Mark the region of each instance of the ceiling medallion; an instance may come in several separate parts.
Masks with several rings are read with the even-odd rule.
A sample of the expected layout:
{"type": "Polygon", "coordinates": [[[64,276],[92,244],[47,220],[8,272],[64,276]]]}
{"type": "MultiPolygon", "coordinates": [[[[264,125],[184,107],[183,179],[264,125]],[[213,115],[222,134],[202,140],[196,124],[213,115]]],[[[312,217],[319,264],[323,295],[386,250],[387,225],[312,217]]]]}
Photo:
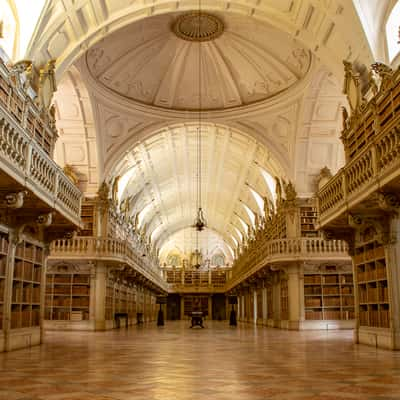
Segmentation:
{"type": "Polygon", "coordinates": [[[180,38],[184,40],[198,42],[209,41],[218,38],[223,33],[224,27],[222,20],[215,16],[201,11],[195,11],[181,15],[177,18],[172,27],[173,32],[180,38]]]}

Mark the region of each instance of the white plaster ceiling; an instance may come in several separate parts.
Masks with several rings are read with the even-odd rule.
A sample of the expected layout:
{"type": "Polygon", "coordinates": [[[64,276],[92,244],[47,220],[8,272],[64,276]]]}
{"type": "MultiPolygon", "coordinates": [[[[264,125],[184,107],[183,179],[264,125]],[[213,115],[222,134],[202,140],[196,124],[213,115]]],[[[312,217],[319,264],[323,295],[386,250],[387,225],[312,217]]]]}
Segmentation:
{"type": "Polygon", "coordinates": [[[250,104],[269,98],[293,85],[306,74],[310,65],[310,52],[299,45],[287,34],[267,24],[239,15],[213,13],[223,22],[224,28],[222,35],[215,39],[202,43],[180,39],[171,28],[181,12],[160,15],[142,20],[113,33],[87,52],[87,63],[92,76],[106,87],[119,94],[148,105],[182,110],[195,109],[222,109],[250,104]]]}
{"type": "Polygon", "coordinates": [[[88,92],[79,72],[74,66],[63,77],[62,81],[58,85],[58,90],[55,95],[54,102],[57,111],[56,115],[59,138],[56,143],[55,152],[55,158],[62,168],[66,165],[71,166],[79,179],[79,188],[87,195],[95,195],[98,189],[99,181],[99,164],[97,154],[97,145],[96,134],[90,101],[88,92]]]}
{"type": "MultiPolygon", "coordinates": [[[[204,209],[213,238],[213,245],[236,247],[246,235],[255,212],[261,212],[257,197],[266,195],[268,191],[262,171],[292,180],[301,196],[313,195],[314,179],[321,168],[327,165],[333,172],[342,166],[343,160],[339,135],[341,115],[339,107],[345,104],[337,76],[331,72],[333,65],[324,65],[313,56],[305,74],[300,74],[285,90],[253,100],[243,100],[242,95],[236,106],[232,107],[218,96],[218,105],[207,105],[208,110],[201,113],[203,145],[203,175],[204,209]]],[[[81,144],[89,156],[74,163],[79,170],[94,171],[88,143],[96,143],[97,172],[102,180],[111,181],[116,175],[132,174],[120,198],[131,196],[133,214],[140,213],[141,227],[158,248],[167,249],[175,246],[188,247],[183,241],[182,233],[192,225],[196,212],[195,189],[195,133],[199,123],[199,112],[191,110],[195,103],[177,104],[177,97],[170,95],[165,103],[157,103],[158,94],[146,99],[137,95],[128,97],[123,91],[118,92],[97,79],[88,65],[94,51],[105,56],[105,67],[112,66],[116,60],[106,60],[108,36],[112,45],[112,54],[120,55],[124,48],[129,55],[137,54],[137,42],[127,40],[110,21],[102,36],[104,40],[97,42],[91,49],[86,46],[80,47],[81,58],[75,62],[76,72],[86,87],[91,102],[84,103],[93,117],[96,135],[88,135],[92,126],[83,113],[79,130],[74,119],[59,113],[59,123],[64,129],[61,133],[61,141],[65,142],[83,136],[81,144]]],[[[318,42],[318,20],[323,26],[322,2],[313,8],[306,25],[283,46],[281,54],[275,53],[275,60],[287,60],[286,48],[295,48],[297,54],[302,54],[304,38],[318,42]]],[[[158,57],[148,43],[153,34],[146,31],[146,21],[154,29],[173,35],[163,30],[174,16],[163,15],[144,19],[140,18],[130,26],[124,22],[126,32],[142,32],[139,36],[152,57],[158,57]],[[167,23],[162,27],[154,28],[153,20],[167,23]]],[[[219,11],[221,17],[230,21],[243,21],[243,25],[257,25],[260,18],[219,11]]],[[[343,32],[336,31],[339,25],[335,25],[323,46],[336,46],[330,55],[338,58],[344,44],[333,45],[343,32]]],[[[270,15],[285,15],[293,19],[293,8],[289,11],[281,3],[270,1],[270,15]]],[[[78,22],[86,18],[89,4],[99,10],[99,6],[83,0],[79,19],[71,19],[74,32],[78,32],[78,22]]],[[[58,65],[60,71],[77,55],[74,51],[75,42],[71,39],[69,43],[72,58],[64,52],[58,65]]],[[[61,84],[56,104],[60,111],[69,107],[70,98],[63,95],[64,89],[61,84]]],[[[157,35],[155,41],[172,52],[176,51],[170,43],[179,47],[179,39],[161,40],[157,35]]],[[[231,55],[230,40],[223,42],[223,35],[219,39],[219,54],[231,55]]],[[[251,51],[257,53],[260,48],[276,49],[276,43],[270,45],[257,42],[257,27],[255,35],[256,48],[249,46],[251,51]]],[[[309,2],[292,2],[297,12],[307,13],[309,2]]],[[[351,21],[349,9],[337,7],[340,16],[351,21]]],[[[267,19],[275,28],[264,22],[261,31],[268,29],[275,30],[278,24],[267,19]]],[[[76,4],[69,2],[67,15],[73,17],[76,4]]],[[[168,68],[153,58],[154,63],[167,74],[168,68]]],[[[185,66],[187,60],[180,63],[170,62],[172,68],[185,66]]],[[[76,93],[80,93],[77,77],[72,81],[76,93]]],[[[38,48],[47,40],[45,32],[36,33],[43,39],[38,48]]],[[[331,12],[336,6],[332,0],[325,10],[331,12]]],[[[181,85],[180,80],[167,80],[177,87],[181,85]]],[[[117,5],[113,2],[109,12],[116,13],[117,5]]],[[[58,152],[59,161],[63,159],[69,155],[58,152]]],[[[152,76],[163,76],[152,67],[152,76]]],[[[130,60],[137,69],[137,61],[135,57],[130,60]]],[[[240,77],[232,87],[240,87],[240,77]]],[[[188,51],[188,57],[195,57],[195,52],[188,51]]],[[[277,34],[276,39],[288,33],[277,34]]],[[[322,55],[312,47],[314,54],[322,55]]],[[[125,60],[127,72],[130,63],[125,60]]],[[[283,23],[281,30],[288,32],[283,23]]],[[[54,21],[61,21],[58,16],[54,21]]]]}
{"type": "MultiPolygon", "coordinates": [[[[138,213],[139,227],[152,241],[159,248],[175,234],[193,225],[197,210],[197,151],[198,147],[197,134],[198,123],[188,123],[165,127],[146,140],[128,150],[116,169],[115,174],[119,176],[119,199],[130,199],[130,211],[133,216],[138,213]]],[[[276,168],[266,149],[249,136],[230,128],[219,125],[206,123],[201,126],[201,147],[202,151],[201,166],[201,181],[202,205],[207,221],[207,226],[214,235],[212,240],[213,246],[218,244],[225,250],[228,243],[233,250],[237,244],[235,225],[244,235],[248,235],[244,225],[253,226],[255,214],[263,215],[263,204],[260,199],[265,196],[273,200],[274,187],[264,177],[268,173],[272,176],[282,176],[282,171],[276,168]],[[219,242],[215,242],[215,234],[218,234],[219,242]]],[[[207,231],[200,234],[207,237],[207,231]]]]}
{"type": "Polygon", "coordinates": [[[202,265],[206,260],[210,260],[210,265],[214,255],[224,255],[225,265],[231,264],[233,260],[233,250],[230,244],[222,240],[220,235],[208,229],[205,230],[197,235],[195,230],[192,228],[185,228],[171,235],[161,248],[159,257],[161,264],[170,264],[168,257],[173,254],[176,254],[180,256],[181,261],[186,260],[190,262],[192,253],[194,249],[200,252],[202,256],[202,265]]]}
{"type": "MultiPolygon", "coordinates": [[[[313,52],[340,80],[343,74],[342,59],[351,61],[356,60],[368,64],[373,62],[371,50],[352,0],[262,0],[258,1],[238,0],[224,0],[218,1],[204,0],[200,3],[205,11],[242,15],[252,20],[269,24],[287,33],[313,52]]],[[[167,1],[163,0],[143,1],[121,0],[54,0],[46,2],[26,56],[41,65],[50,58],[56,58],[57,77],[61,77],[71,64],[96,43],[121,28],[151,16],[179,11],[198,9],[198,3],[190,0],[167,1]]]]}

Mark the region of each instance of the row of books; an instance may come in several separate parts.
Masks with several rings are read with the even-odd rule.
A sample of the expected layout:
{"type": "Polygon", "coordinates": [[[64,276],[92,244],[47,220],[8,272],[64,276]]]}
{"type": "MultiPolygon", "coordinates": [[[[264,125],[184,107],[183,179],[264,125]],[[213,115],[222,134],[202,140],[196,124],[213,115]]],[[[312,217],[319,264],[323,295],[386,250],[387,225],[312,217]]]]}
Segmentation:
{"type": "Polygon", "coordinates": [[[385,286],[380,286],[376,287],[370,287],[366,288],[360,287],[359,290],[359,295],[360,303],[364,303],[371,302],[369,303],[378,302],[388,302],[388,288],[385,286]]]}
{"type": "Polygon", "coordinates": [[[29,310],[13,310],[11,313],[11,328],[13,329],[25,327],[31,327],[40,325],[40,309],[35,309],[29,310]]]}
{"type": "Polygon", "coordinates": [[[40,303],[40,286],[13,286],[12,293],[12,302],[15,303],[40,303]]]}
{"type": "Polygon", "coordinates": [[[390,326],[389,314],[389,310],[370,310],[368,311],[360,310],[360,325],[365,326],[378,327],[389,328],[390,326]]]}
{"type": "Polygon", "coordinates": [[[30,281],[40,282],[41,280],[42,267],[40,266],[35,265],[31,263],[23,261],[16,261],[14,267],[14,278],[17,279],[21,279],[25,280],[30,281]]]}

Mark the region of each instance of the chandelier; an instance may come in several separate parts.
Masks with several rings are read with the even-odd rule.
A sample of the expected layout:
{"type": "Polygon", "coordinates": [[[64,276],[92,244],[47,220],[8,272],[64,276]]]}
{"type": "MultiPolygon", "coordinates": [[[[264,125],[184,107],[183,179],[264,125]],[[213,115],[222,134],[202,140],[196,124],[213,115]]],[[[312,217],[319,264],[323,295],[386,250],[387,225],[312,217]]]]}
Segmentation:
{"type": "MultiPolygon", "coordinates": [[[[201,124],[202,100],[202,95],[201,88],[202,90],[201,60],[201,52],[202,40],[198,40],[199,51],[198,53],[199,57],[198,70],[199,73],[198,80],[199,85],[198,90],[199,96],[198,119],[198,123],[196,139],[197,151],[197,191],[196,208],[197,210],[193,226],[196,230],[196,234],[197,250],[198,252],[198,239],[197,232],[201,232],[205,229],[207,224],[202,207],[202,179],[201,175],[202,171],[201,165],[202,161],[201,124]]],[[[201,28],[205,25],[203,19],[204,18],[201,12],[200,3],[199,4],[199,10],[197,14],[194,14],[194,18],[197,18],[197,27],[199,36],[201,37],[201,28]]],[[[193,19],[193,13],[192,16],[193,19]]]]}

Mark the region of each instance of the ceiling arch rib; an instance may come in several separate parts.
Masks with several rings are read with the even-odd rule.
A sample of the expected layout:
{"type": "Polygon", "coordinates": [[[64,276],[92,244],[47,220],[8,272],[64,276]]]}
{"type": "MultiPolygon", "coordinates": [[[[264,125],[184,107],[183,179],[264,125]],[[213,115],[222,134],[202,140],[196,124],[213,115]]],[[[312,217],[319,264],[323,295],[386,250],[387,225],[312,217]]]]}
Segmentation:
{"type": "MultiPolygon", "coordinates": [[[[133,215],[139,212],[139,227],[152,237],[152,242],[161,248],[175,231],[185,229],[193,225],[196,213],[196,180],[197,134],[198,122],[166,127],[154,133],[149,139],[140,143],[130,150],[132,156],[125,155],[116,169],[116,173],[123,170],[130,177],[125,181],[123,175],[118,178],[124,183],[119,194],[121,202],[129,197],[132,205],[130,211],[133,215]]],[[[230,128],[203,122],[201,126],[202,160],[202,178],[201,187],[204,194],[202,207],[205,212],[209,228],[220,237],[221,246],[224,241],[235,247],[228,229],[231,224],[239,226],[241,232],[238,238],[241,243],[243,235],[247,235],[246,229],[240,223],[247,227],[247,222],[237,222],[236,210],[242,209],[244,213],[252,209],[252,216],[247,215],[250,224],[254,224],[254,210],[257,204],[247,185],[251,186],[261,196],[267,196],[267,188],[264,180],[260,179],[259,165],[274,174],[283,175],[282,171],[276,170],[275,164],[266,162],[266,149],[249,136],[230,128]]]]}
{"type": "MultiPolygon", "coordinates": [[[[337,0],[314,2],[310,0],[273,0],[266,2],[248,2],[244,0],[224,0],[213,4],[203,3],[203,9],[215,12],[223,12],[228,10],[235,15],[249,15],[252,20],[270,24],[276,28],[283,31],[292,38],[296,38],[306,47],[312,49],[323,62],[331,67],[339,78],[342,74],[341,59],[353,60],[357,59],[367,64],[372,62],[371,52],[355,8],[352,3],[337,0]]],[[[49,57],[58,59],[57,74],[59,78],[79,56],[85,50],[119,29],[153,15],[170,13],[177,9],[190,10],[194,8],[191,0],[169,1],[156,0],[150,3],[122,0],[117,2],[92,0],[84,2],[72,2],[68,0],[55,0],[47,3],[40,19],[27,53],[28,57],[36,60],[39,64],[43,64],[49,57]]]]}
{"type": "Polygon", "coordinates": [[[64,75],[63,79],[58,85],[58,89],[53,100],[56,107],[56,122],[59,133],[59,138],[56,143],[55,152],[55,161],[63,167],[68,165],[72,168],[74,173],[78,176],[80,189],[88,196],[94,196],[98,189],[99,182],[97,138],[91,104],[87,88],[78,69],[73,67],[64,75]]]}

